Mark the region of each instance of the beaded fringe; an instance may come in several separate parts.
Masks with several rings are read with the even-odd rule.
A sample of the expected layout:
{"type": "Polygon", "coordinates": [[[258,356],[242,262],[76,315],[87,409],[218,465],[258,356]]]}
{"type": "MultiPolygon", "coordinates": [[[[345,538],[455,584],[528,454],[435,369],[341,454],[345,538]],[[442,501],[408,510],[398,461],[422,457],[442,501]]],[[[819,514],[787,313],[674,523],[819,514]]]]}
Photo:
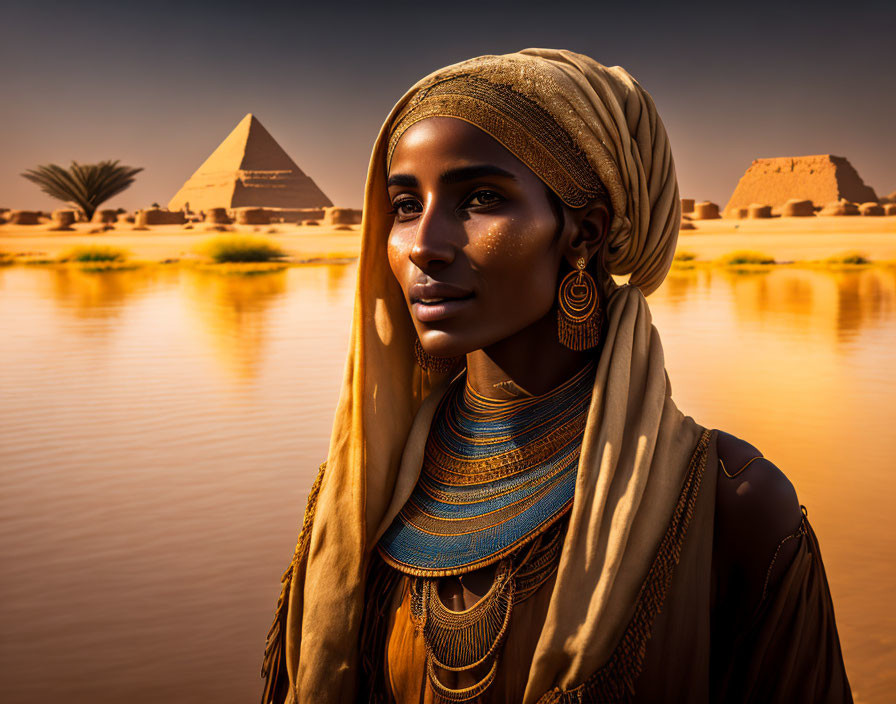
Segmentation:
{"type": "Polygon", "coordinates": [[[310,543],[311,529],[326,465],[326,461],[320,466],[318,474],[310,490],[295,551],[289,566],[281,578],[282,588],[278,599],[273,622],[267,636],[261,674],[265,681],[261,704],[282,704],[287,695],[290,684],[283,652],[288,602],[291,582],[295,569],[306,561],[310,543]]]}
{"type": "Polygon", "coordinates": [[[572,321],[558,309],[557,316],[558,338],[563,345],[573,350],[582,351],[595,347],[598,343],[600,338],[600,327],[601,317],[597,315],[590,316],[581,323],[572,321]]]}
{"type": "Polygon", "coordinates": [[[632,618],[607,663],[588,678],[582,685],[566,691],[555,688],[541,697],[537,704],[569,704],[573,702],[618,703],[632,702],[634,694],[634,686],[642,668],[654,620],[661,610],[675,567],[679,562],[682,546],[694,511],[706,465],[706,456],[711,430],[705,428],[690,461],[687,474],[669,525],[637,597],[632,618]]]}

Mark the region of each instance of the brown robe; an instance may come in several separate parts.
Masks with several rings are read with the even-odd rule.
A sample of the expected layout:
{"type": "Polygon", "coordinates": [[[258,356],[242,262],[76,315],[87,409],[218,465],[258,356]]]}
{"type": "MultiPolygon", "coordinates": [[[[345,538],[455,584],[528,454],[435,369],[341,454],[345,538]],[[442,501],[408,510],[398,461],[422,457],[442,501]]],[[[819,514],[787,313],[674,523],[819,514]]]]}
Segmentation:
{"type": "MultiPolygon", "coordinates": [[[[769,462],[753,463],[743,474],[728,475],[717,461],[715,431],[704,476],[683,541],[680,555],[662,599],[661,610],[652,619],[642,665],[628,686],[609,668],[609,682],[597,683],[601,672],[572,692],[547,691],[540,701],[727,702],[852,702],[842,658],[832,604],[817,541],[806,516],[795,515],[789,482],[769,462]],[[726,526],[740,522],[739,534],[756,530],[751,546],[763,557],[753,566],[742,560],[726,526]],[[765,510],[774,512],[770,521],[774,543],[767,539],[769,521],[759,525],[765,510]],[[746,500],[740,500],[745,484],[762,490],[746,500]],[[799,522],[797,530],[773,535],[791,520],[799,522]]],[[[383,664],[388,699],[402,704],[439,704],[425,673],[426,648],[410,617],[408,578],[402,576],[391,595],[383,664]]],[[[479,701],[515,703],[522,702],[530,665],[553,588],[553,576],[530,598],[514,606],[510,627],[500,657],[497,677],[479,701]]],[[[630,661],[619,645],[610,660],[630,661]]],[[[453,686],[449,673],[440,673],[446,685],[453,686]]]]}

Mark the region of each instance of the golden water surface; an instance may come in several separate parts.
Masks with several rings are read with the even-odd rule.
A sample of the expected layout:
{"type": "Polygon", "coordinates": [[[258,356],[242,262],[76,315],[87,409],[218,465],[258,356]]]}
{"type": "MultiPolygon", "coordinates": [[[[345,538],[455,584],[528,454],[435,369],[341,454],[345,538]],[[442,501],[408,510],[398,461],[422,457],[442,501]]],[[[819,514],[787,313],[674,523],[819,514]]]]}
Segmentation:
{"type": "MultiPolygon", "coordinates": [[[[90,273],[69,269],[10,267],[0,269],[0,615],[0,679],[6,703],[204,702],[239,704],[258,700],[261,655],[283,571],[291,556],[307,490],[324,455],[342,373],[355,273],[355,265],[304,266],[256,276],[229,276],[187,269],[152,268],[123,272],[90,273]]],[[[850,677],[858,702],[889,702],[896,688],[896,616],[889,600],[896,592],[896,486],[892,458],[896,449],[896,270],[880,268],[845,271],[784,269],[744,275],[718,269],[673,272],[649,302],[663,341],[674,396],[680,407],[703,425],[725,429],[753,443],[790,476],[820,538],[850,677]]]]}

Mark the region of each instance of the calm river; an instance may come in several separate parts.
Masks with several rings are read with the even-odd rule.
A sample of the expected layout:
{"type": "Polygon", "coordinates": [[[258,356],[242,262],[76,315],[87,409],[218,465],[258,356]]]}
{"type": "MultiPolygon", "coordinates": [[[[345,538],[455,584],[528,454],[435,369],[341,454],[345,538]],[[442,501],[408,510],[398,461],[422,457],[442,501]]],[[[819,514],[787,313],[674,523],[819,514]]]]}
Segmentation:
{"type": "MultiPolygon", "coordinates": [[[[342,373],[356,266],[322,264],[255,276],[230,276],[176,268],[97,273],[17,266],[0,268],[0,579],[0,679],[6,704],[149,702],[243,704],[260,697],[259,666],[282,575],[291,557],[307,491],[323,458],[342,373]]],[[[674,273],[649,301],[664,347],[677,405],[703,425],[722,428],[751,441],[790,476],[820,538],[850,676],[858,702],[889,702],[896,689],[896,565],[896,477],[892,458],[896,452],[896,269],[845,271],[783,269],[759,274],[736,274],[717,269],[674,273]]]]}

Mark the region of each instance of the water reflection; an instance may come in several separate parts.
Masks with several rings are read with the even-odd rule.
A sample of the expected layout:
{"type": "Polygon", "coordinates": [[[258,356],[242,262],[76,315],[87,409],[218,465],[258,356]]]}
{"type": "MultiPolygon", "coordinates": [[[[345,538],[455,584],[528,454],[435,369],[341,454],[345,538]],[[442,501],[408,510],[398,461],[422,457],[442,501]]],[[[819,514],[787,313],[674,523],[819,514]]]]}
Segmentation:
{"type": "Polygon", "coordinates": [[[712,296],[730,301],[731,312],[742,324],[751,326],[762,325],[776,319],[796,328],[795,332],[807,335],[829,335],[839,343],[850,343],[865,328],[872,328],[891,322],[896,308],[896,268],[834,269],[802,269],[788,268],[755,270],[703,269],[676,269],[670,273],[656,297],[665,300],[670,307],[679,307],[684,300],[698,292],[707,292],[712,296]]]}
{"type": "Polygon", "coordinates": [[[225,274],[202,269],[184,271],[179,282],[184,301],[198,331],[225,375],[232,380],[240,383],[251,382],[256,376],[265,352],[264,346],[270,326],[270,310],[287,292],[287,270],[247,274],[225,274]]]}
{"type": "Polygon", "coordinates": [[[339,298],[347,287],[350,287],[354,285],[353,276],[356,271],[355,267],[343,264],[330,265],[322,265],[326,273],[326,287],[328,302],[333,302],[339,298]]]}
{"type": "MultiPolygon", "coordinates": [[[[256,700],[259,691],[258,664],[282,572],[291,556],[305,495],[325,451],[344,364],[357,266],[319,265],[254,276],[232,276],[184,268],[88,273],[74,269],[0,268],[0,516],[0,553],[9,558],[0,588],[0,676],[6,702],[36,704],[64,692],[69,703],[212,701],[228,704],[256,700]]],[[[700,423],[728,430],[753,442],[791,476],[821,538],[850,677],[862,702],[884,702],[896,686],[896,613],[889,607],[896,584],[896,517],[892,422],[896,405],[896,270],[880,268],[846,271],[783,268],[750,274],[700,268],[674,271],[648,301],[662,339],[675,400],[700,423]]]]}
{"type": "Polygon", "coordinates": [[[177,279],[178,272],[157,267],[136,268],[132,270],[93,271],[72,266],[33,270],[40,284],[42,294],[56,301],[60,310],[81,319],[116,317],[122,313],[127,302],[148,291],[156,284],[169,283],[177,279]]]}

